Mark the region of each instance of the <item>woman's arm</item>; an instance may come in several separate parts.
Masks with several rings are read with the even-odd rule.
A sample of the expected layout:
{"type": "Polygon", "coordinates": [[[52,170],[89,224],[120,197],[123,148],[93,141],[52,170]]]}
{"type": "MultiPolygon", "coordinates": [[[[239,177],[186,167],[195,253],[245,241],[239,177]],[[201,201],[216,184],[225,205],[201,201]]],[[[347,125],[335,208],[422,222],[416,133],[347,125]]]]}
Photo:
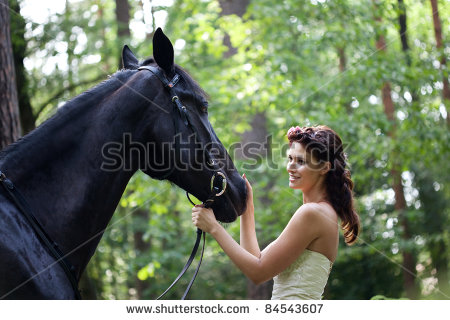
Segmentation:
{"type": "Polygon", "coordinates": [[[259,258],[261,254],[260,248],[257,240],[255,228],[254,210],[253,195],[252,188],[244,173],[243,177],[246,183],[248,193],[247,198],[247,208],[244,214],[240,218],[240,245],[250,253],[256,257],[259,258]]]}
{"type": "Polygon", "coordinates": [[[194,224],[201,229],[211,234],[216,240],[225,252],[241,271],[257,285],[272,278],[292,264],[311,242],[319,236],[320,224],[317,215],[311,206],[307,205],[303,205],[295,213],[286,227],[278,238],[262,251],[259,258],[248,252],[236,242],[216,220],[211,209],[207,209],[200,207],[194,207],[192,216],[194,224]]]}

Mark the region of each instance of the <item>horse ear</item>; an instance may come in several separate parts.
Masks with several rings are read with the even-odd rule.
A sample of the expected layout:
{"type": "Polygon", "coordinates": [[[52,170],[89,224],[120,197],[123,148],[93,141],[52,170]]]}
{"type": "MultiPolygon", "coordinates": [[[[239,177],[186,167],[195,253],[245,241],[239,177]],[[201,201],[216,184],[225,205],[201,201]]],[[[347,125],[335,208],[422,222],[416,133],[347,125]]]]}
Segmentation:
{"type": "Polygon", "coordinates": [[[123,68],[128,69],[134,70],[138,68],[139,66],[139,62],[138,60],[133,53],[129,48],[127,45],[124,45],[122,52],[122,62],[123,68]]]}
{"type": "Polygon", "coordinates": [[[159,27],[155,32],[153,39],[153,56],[158,66],[162,68],[167,74],[171,74],[174,70],[174,52],[173,47],[171,42],[159,27]]]}

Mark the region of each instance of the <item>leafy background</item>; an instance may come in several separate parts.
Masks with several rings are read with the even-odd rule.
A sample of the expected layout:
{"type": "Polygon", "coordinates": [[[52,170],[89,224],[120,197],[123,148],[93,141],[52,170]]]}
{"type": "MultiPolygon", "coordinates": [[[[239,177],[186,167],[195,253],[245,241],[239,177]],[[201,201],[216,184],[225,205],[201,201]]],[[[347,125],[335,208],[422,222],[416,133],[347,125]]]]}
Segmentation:
{"type": "MultiPolygon", "coordinates": [[[[262,248],[277,237],[301,202],[301,194],[288,188],[285,169],[286,131],[290,126],[325,124],[337,131],[345,142],[355,187],[355,196],[362,223],[362,232],[356,245],[348,248],[341,239],[339,253],[324,294],[325,299],[411,298],[430,299],[449,299],[449,195],[448,100],[442,99],[443,79],[448,77],[448,67],[441,62],[450,58],[450,0],[438,0],[443,42],[441,49],[436,46],[430,1],[361,0],[249,1],[241,14],[225,14],[221,7],[226,1],[204,0],[145,1],[67,0],[61,10],[53,12],[37,23],[25,13],[30,10],[30,1],[10,1],[12,38],[16,54],[22,48],[24,83],[20,94],[28,97],[33,117],[26,130],[38,125],[51,116],[60,105],[118,70],[121,48],[126,42],[141,59],[152,55],[151,37],[155,27],[162,26],[175,45],[176,63],[186,68],[210,95],[210,121],[228,151],[255,127],[262,126],[270,137],[270,154],[254,163],[234,154],[237,169],[248,176],[255,190],[257,234],[262,248]],[[406,12],[409,50],[403,50],[400,39],[398,16],[406,12]],[[395,111],[391,119],[384,110],[382,89],[388,82],[395,111]],[[396,204],[393,169],[397,170],[406,203],[400,210],[396,204]],[[125,26],[118,23],[115,7],[128,3],[130,16],[125,26]],[[404,252],[413,256],[413,267],[404,262],[404,252]],[[376,47],[381,35],[386,42],[385,50],[376,47]],[[412,285],[405,280],[405,274],[413,277],[412,285]]],[[[196,234],[190,219],[190,206],[182,191],[164,182],[153,181],[139,172],[129,184],[94,256],[87,268],[81,284],[85,298],[110,299],[152,299],[158,296],[178,274],[189,254],[196,234]]],[[[253,287],[209,236],[200,274],[189,297],[193,299],[249,299],[256,290],[270,296],[270,286],[253,287]]],[[[187,274],[168,296],[177,300],[182,294],[191,274],[187,274]]],[[[239,222],[226,226],[234,238],[239,239],[239,222]]]]}

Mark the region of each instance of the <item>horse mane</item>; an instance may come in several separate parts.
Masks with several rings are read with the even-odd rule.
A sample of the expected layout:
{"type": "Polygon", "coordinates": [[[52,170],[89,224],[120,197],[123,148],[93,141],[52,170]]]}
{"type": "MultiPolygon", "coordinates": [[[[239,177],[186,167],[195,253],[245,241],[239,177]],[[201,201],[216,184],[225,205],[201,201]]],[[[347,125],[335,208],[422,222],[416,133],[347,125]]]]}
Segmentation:
{"type": "Polygon", "coordinates": [[[118,72],[98,84],[66,102],[65,104],[58,108],[57,112],[35,129],[28,134],[20,138],[16,141],[0,151],[0,159],[3,159],[20,145],[27,148],[31,142],[35,148],[34,144],[38,143],[47,136],[48,131],[74,119],[79,114],[84,114],[87,108],[91,107],[107,95],[115,91],[122,86],[125,81],[134,73],[130,70],[119,70],[118,72]],[[119,79],[121,81],[115,81],[115,79],[119,79]]]}

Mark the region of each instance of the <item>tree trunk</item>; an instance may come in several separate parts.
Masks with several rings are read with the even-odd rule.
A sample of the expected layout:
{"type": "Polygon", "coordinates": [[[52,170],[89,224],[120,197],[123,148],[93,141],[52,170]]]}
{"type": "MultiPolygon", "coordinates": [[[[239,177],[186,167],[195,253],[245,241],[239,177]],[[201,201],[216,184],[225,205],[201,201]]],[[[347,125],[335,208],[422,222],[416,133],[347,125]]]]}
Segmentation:
{"type": "MultiPolygon", "coordinates": [[[[439,50],[441,67],[444,71],[443,78],[443,100],[447,113],[447,126],[450,126],[450,116],[449,112],[450,96],[450,91],[448,79],[448,76],[445,70],[446,62],[445,54],[442,52],[443,48],[442,26],[439,15],[438,4],[436,0],[430,0],[431,4],[436,45],[437,49],[439,50]]],[[[442,252],[447,252],[447,246],[445,241],[441,238],[432,243],[432,248],[430,248],[431,258],[436,269],[438,281],[438,285],[441,292],[448,290],[449,283],[448,270],[448,257],[442,252]]],[[[442,217],[442,214],[439,214],[433,218],[445,221],[445,217],[442,217]]],[[[444,233],[444,230],[437,230],[436,232],[444,233]]],[[[435,211],[433,214],[436,215],[435,211]]]]}
{"type": "MultiPolygon", "coordinates": [[[[115,10],[118,27],[117,32],[118,41],[119,43],[127,41],[131,35],[129,26],[130,22],[130,8],[128,0],[116,0],[116,10],[115,10]]],[[[122,68],[122,64],[121,55],[119,55],[119,68],[122,68]]]]}
{"type": "MultiPolygon", "coordinates": [[[[352,109],[351,104],[352,100],[351,95],[348,94],[348,90],[346,86],[344,86],[343,89],[340,99],[340,104],[344,106],[348,114],[352,114],[352,109]]],[[[347,69],[347,59],[345,53],[345,48],[344,46],[340,46],[337,48],[337,52],[339,60],[339,72],[342,73],[346,71],[347,69]]]]}
{"type": "Polygon", "coordinates": [[[446,121],[447,119],[447,125],[450,126],[450,116],[449,112],[450,108],[450,88],[448,78],[448,74],[446,70],[446,60],[445,55],[443,51],[444,50],[443,45],[442,28],[439,13],[437,0],[430,0],[431,2],[433,21],[434,27],[434,31],[436,42],[436,46],[438,50],[440,57],[441,70],[443,70],[443,102],[445,106],[447,114],[446,121]]]}
{"type": "MultiPolygon", "coordinates": [[[[23,17],[17,14],[11,15],[11,30],[13,30],[14,36],[12,34],[12,44],[16,77],[16,84],[18,96],[18,100],[21,125],[23,136],[35,128],[36,117],[34,116],[28,92],[28,88],[29,86],[23,61],[24,61],[26,52],[27,43],[25,39],[25,21],[23,17]]],[[[16,12],[20,12],[20,6],[17,0],[10,1],[11,9],[16,12]]]]}
{"type": "MultiPolygon", "coordinates": [[[[407,67],[411,67],[411,59],[409,51],[408,35],[407,30],[407,14],[406,7],[403,0],[398,0],[399,12],[398,20],[399,22],[399,33],[402,46],[402,50],[405,56],[407,67]]],[[[404,271],[404,278],[405,288],[407,288],[407,295],[410,297],[418,297],[418,290],[415,283],[415,273],[416,257],[411,253],[407,252],[403,252],[404,266],[409,266],[407,270],[412,270],[413,274],[404,271]],[[415,269],[410,269],[413,265],[415,269]]],[[[394,189],[396,202],[395,209],[402,213],[406,207],[406,202],[404,197],[403,188],[401,180],[401,173],[397,172],[395,166],[392,170],[392,175],[394,179],[394,189]]],[[[400,220],[404,231],[404,238],[408,239],[412,238],[407,218],[403,216],[400,220]]],[[[411,88],[411,94],[413,103],[418,101],[419,97],[418,97],[416,88],[411,88]]]]}
{"type": "Polygon", "coordinates": [[[338,48],[339,64],[339,70],[340,72],[344,72],[346,69],[347,63],[345,54],[345,50],[344,47],[340,47],[338,48]]]}
{"type": "Polygon", "coordinates": [[[409,54],[409,47],[407,33],[407,21],[406,8],[404,3],[403,0],[398,0],[399,12],[398,20],[399,22],[399,32],[402,46],[402,50],[406,55],[407,62],[408,66],[411,65],[411,62],[409,54]]]}
{"type": "MultiPolygon", "coordinates": [[[[244,15],[249,4],[251,0],[218,0],[221,8],[221,14],[222,16],[235,14],[240,17],[244,15]]],[[[231,43],[230,38],[228,33],[226,33],[224,39],[224,45],[228,47],[228,51],[223,54],[224,58],[228,58],[237,53],[237,49],[232,46],[231,43]]]]}
{"type": "MultiPolygon", "coordinates": [[[[395,197],[395,209],[398,214],[400,223],[403,228],[403,232],[402,237],[405,242],[411,241],[411,237],[409,229],[409,221],[405,215],[406,209],[406,204],[402,182],[401,173],[399,169],[398,156],[398,152],[394,149],[391,153],[391,174],[393,181],[393,186],[395,197]]],[[[416,274],[416,260],[413,252],[405,248],[402,252],[403,260],[403,271],[404,287],[408,298],[413,299],[417,299],[418,293],[417,287],[415,282],[416,274]]],[[[391,87],[389,82],[385,81],[382,86],[382,100],[384,107],[384,111],[387,118],[392,123],[392,129],[388,134],[394,143],[395,141],[396,122],[395,117],[395,106],[391,94],[391,87]]],[[[386,52],[386,42],[383,34],[378,34],[376,41],[376,50],[382,52],[386,52]]],[[[375,20],[376,24],[381,24],[382,20],[380,16],[375,16],[375,20]]],[[[375,12],[380,9],[377,4],[376,0],[372,0],[375,7],[375,12]]]]}
{"type": "Polygon", "coordinates": [[[130,23],[130,7],[128,1],[129,0],[116,0],[116,16],[118,24],[118,30],[117,34],[119,38],[128,37],[130,36],[129,21],[130,23]]]}
{"type": "Polygon", "coordinates": [[[16,87],[16,80],[10,32],[10,22],[8,0],[0,0],[0,104],[0,149],[17,140],[20,136],[21,132],[19,118],[20,120],[19,112],[18,99],[16,87]]]}
{"type": "MultiPolygon", "coordinates": [[[[447,251],[446,245],[444,241],[440,241],[431,243],[430,254],[432,261],[432,264],[436,267],[438,282],[441,291],[445,290],[445,287],[448,283],[448,260],[446,256],[440,253],[447,251]]],[[[403,0],[398,0],[399,10],[399,29],[402,46],[402,50],[405,55],[408,67],[411,67],[411,60],[409,52],[408,36],[407,31],[407,11],[403,0]]],[[[411,91],[413,102],[418,102],[419,98],[418,92],[414,87],[411,91]]],[[[432,212],[434,219],[444,220],[439,212],[432,212]]],[[[404,226],[407,233],[410,233],[406,226],[404,226]]],[[[436,232],[442,233],[442,230],[437,230],[436,232]]],[[[432,183],[429,180],[423,183],[432,183]]],[[[422,189],[420,192],[424,192],[422,189]]]]}
{"type": "MultiPolygon", "coordinates": [[[[402,51],[405,56],[407,67],[410,68],[412,63],[410,54],[410,50],[408,38],[407,27],[407,10],[403,0],[398,0],[398,4],[399,14],[398,18],[399,26],[399,34],[402,46],[402,51]]],[[[410,92],[412,99],[412,103],[418,103],[419,99],[418,89],[415,83],[411,83],[410,92]]]]}

